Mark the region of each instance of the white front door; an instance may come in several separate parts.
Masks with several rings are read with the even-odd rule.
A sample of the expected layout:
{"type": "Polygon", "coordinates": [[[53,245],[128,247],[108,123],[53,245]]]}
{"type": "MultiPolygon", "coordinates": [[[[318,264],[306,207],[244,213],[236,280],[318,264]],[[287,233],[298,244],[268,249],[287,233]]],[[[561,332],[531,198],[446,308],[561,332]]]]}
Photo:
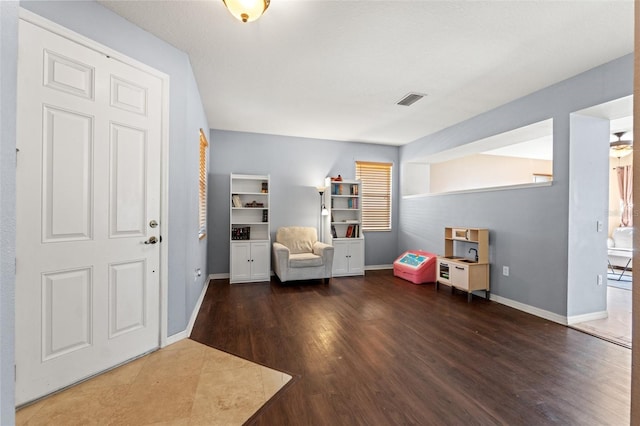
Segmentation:
{"type": "Polygon", "coordinates": [[[16,403],[20,405],[95,374],[158,347],[160,335],[159,245],[152,243],[160,239],[160,217],[162,79],[25,21],[21,20],[19,36],[18,96],[16,328],[16,403]]]}

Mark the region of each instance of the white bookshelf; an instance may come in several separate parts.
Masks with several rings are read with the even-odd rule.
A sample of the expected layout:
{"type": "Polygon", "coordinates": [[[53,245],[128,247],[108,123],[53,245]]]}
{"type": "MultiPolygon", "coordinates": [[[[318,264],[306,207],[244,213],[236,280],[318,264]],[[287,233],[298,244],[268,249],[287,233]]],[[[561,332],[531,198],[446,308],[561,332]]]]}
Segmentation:
{"type": "Polygon", "coordinates": [[[230,174],[230,226],[229,230],[230,246],[230,283],[265,281],[269,281],[270,277],[270,182],[269,175],[230,174]]]}

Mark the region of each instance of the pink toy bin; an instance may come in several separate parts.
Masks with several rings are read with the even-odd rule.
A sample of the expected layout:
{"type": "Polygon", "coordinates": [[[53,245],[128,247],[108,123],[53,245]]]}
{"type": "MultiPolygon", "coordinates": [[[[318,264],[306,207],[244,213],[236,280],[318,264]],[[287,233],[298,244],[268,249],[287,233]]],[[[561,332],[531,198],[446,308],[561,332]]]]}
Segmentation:
{"type": "Polygon", "coordinates": [[[436,267],[437,257],[435,254],[419,250],[410,250],[405,252],[394,261],[394,276],[396,276],[416,284],[421,284],[425,283],[436,282],[436,267]]]}

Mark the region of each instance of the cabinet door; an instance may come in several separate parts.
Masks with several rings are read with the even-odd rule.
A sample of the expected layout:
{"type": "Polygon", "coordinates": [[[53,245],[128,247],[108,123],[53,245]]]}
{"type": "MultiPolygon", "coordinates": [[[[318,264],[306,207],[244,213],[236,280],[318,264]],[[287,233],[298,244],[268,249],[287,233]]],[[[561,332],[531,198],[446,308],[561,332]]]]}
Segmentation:
{"type": "Polygon", "coordinates": [[[270,247],[268,242],[256,242],[251,244],[251,280],[261,280],[268,281],[270,278],[270,247]]]}
{"type": "Polygon", "coordinates": [[[348,243],[343,241],[337,241],[333,240],[334,252],[334,256],[333,265],[332,269],[333,275],[345,274],[349,272],[349,261],[348,257],[349,250],[348,243]]]}
{"type": "Polygon", "coordinates": [[[349,252],[348,256],[349,264],[349,272],[353,274],[358,274],[363,273],[364,269],[364,246],[362,240],[356,240],[349,242],[349,252]]]}
{"type": "Polygon", "coordinates": [[[251,277],[251,245],[247,241],[242,243],[231,243],[231,273],[230,280],[231,282],[249,280],[251,277]]]}
{"type": "Polygon", "coordinates": [[[468,276],[468,267],[460,265],[456,263],[453,263],[450,268],[451,284],[456,287],[463,289],[468,290],[469,286],[468,281],[469,283],[468,276]]]}

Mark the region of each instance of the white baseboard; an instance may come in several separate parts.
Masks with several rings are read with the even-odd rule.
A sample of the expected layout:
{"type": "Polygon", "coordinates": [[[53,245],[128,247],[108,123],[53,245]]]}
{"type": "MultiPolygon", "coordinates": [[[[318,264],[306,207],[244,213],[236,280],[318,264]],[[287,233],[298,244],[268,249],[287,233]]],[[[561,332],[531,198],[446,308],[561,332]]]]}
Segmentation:
{"type": "Polygon", "coordinates": [[[165,347],[172,344],[184,339],[188,338],[188,335],[186,330],[183,331],[167,337],[166,341],[166,345],[162,347],[165,347]]]}
{"type": "Polygon", "coordinates": [[[206,280],[201,291],[201,293],[192,312],[186,331],[188,337],[190,336],[199,312],[206,293],[211,279],[212,279],[210,274],[206,280]]]}
{"type": "Polygon", "coordinates": [[[230,275],[229,273],[220,273],[218,274],[211,274],[209,275],[209,279],[228,279],[230,275]]]}
{"type": "Polygon", "coordinates": [[[364,267],[365,270],[382,270],[393,269],[393,265],[391,264],[387,264],[389,265],[369,265],[364,267]]]}
{"type": "Polygon", "coordinates": [[[206,281],[203,286],[201,293],[191,314],[190,319],[185,330],[175,334],[167,337],[165,346],[172,344],[189,337],[191,333],[206,293],[209,283],[213,276],[214,275],[209,275],[206,281]]]}
{"type": "Polygon", "coordinates": [[[608,311],[601,311],[597,312],[579,315],[571,316],[567,317],[567,325],[572,325],[577,324],[583,322],[594,320],[608,318],[608,311]]]}
{"type": "MultiPolygon", "coordinates": [[[[373,265],[365,266],[364,269],[367,270],[386,270],[393,269],[393,265],[391,264],[386,265],[382,264],[384,265],[373,265]]],[[[230,275],[229,273],[219,273],[217,274],[211,274],[209,275],[209,279],[229,279],[230,275]]],[[[272,270],[270,276],[275,276],[275,274],[272,270]]]]}
{"type": "Polygon", "coordinates": [[[563,325],[568,325],[567,317],[548,311],[529,305],[506,298],[493,294],[491,294],[490,298],[491,300],[531,314],[563,325]]]}

